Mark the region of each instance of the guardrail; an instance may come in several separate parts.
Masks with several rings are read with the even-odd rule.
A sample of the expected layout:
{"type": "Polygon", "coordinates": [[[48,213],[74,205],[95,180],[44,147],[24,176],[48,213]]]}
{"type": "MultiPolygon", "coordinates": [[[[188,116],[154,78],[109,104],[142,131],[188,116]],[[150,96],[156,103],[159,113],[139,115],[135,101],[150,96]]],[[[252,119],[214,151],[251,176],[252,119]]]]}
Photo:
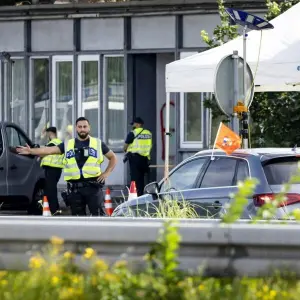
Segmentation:
{"type": "MultiPolygon", "coordinates": [[[[220,224],[219,220],[194,220],[186,219],[179,222],[178,226],[182,240],[179,253],[180,269],[197,271],[197,267],[202,267],[205,276],[268,276],[275,270],[290,270],[300,276],[300,225],[295,222],[289,222],[283,225],[276,221],[271,224],[260,223],[256,224],[248,224],[245,220],[231,225],[220,224]]],[[[20,217],[0,216],[0,269],[13,269],[22,270],[27,268],[29,258],[35,251],[39,251],[49,240],[53,236],[64,238],[66,250],[70,250],[78,255],[77,261],[80,265],[80,256],[87,246],[93,247],[101,257],[112,262],[125,257],[130,262],[132,267],[137,268],[141,267],[143,263],[142,257],[149,251],[151,244],[156,241],[159,229],[163,227],[163,219],[95,218],[87,218],[61,217],[53,218],[31,217],[20,217]]]]}

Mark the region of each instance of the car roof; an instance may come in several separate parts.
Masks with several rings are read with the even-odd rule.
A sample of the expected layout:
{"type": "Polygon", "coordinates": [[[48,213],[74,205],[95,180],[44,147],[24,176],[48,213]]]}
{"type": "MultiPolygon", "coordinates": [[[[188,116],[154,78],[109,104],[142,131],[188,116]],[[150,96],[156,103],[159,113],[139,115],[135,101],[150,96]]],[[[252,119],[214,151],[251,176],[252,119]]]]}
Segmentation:
{"type": "MultiPolygon", "coordinates": [[[[294,150],[293,148],[253,148],[249,149],[239,149],[234,151],[231,155],[232,156],[241,157],[250,156],[254,156],[258,157],[262,160],[265,160],[277,157],[288,156],[300,156],[300,149],[298,149],[294,150]]],[[[198,156],[205,155],[205,156],[214,154],[215,155],[222,156],[226,156],[226,153],[224,151],[217,149],[211,150],[213,149],[207,149],[209,150],[204,150],[197,152],[193,157],[198,156]]]]}

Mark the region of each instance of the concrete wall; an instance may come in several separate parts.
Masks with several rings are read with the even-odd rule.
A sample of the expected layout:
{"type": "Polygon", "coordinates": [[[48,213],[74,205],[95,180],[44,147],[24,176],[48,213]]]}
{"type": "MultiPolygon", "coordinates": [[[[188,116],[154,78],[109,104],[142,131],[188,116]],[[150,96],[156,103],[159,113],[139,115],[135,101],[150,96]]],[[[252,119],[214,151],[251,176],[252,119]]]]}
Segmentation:
{"type": "Polygon", "coordinates": [[[24,22],[22,21],[18,21],[14,22],[0,22],[0,51],[17,52],[25,51],[24,50],[24,22]]]}
{"type": "Polygon", "coordinates": [[[137,17],[132,19],[132,28],[131,32],[132,38],[132,49],[142,49],[175,48],[175,16],[160,16],[158,17],[137,17]]]}

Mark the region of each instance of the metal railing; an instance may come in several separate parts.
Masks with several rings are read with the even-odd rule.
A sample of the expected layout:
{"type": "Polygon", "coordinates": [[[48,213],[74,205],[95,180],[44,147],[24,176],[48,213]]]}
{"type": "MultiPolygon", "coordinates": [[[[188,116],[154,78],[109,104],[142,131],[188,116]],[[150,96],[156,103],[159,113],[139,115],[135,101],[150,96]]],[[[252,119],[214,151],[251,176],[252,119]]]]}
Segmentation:
{"type": "MultiPolygon", "coordinates": [[[[278,221],[271,224],[260,223],[256,224],[249,224],[243,221],[230,225],[220,224],[219,220],[192,220],[180,220],[178,227],[182,239],[179,252],[180,270],[186,270],[197,271],[199,266],[203,268],[204,275],[211,276],[269,276],[275,270],[290,270],[300,276],[300,241],[299,237],[300,225],[293,221],[282,226],[278,221]]],[[[22,270],[27,268],[30,256],[47,244],[52,236],[57,236],[63,238],[65,242],[65,249],[73,251],[78,257],[80,263],[80,256],[84,251],[85,247],[93,247],[102,258],[111,262],[126,258],[134,268],[143,266],[143,256],[149,251],[152,244],[156,241],[159,229],[163,227],[163,219],[99,218],[89,218],[59,217],[55,218],[31,217],[21,217],[1,216],[0,221],[0,269],[13,269],[22,270]]]]}

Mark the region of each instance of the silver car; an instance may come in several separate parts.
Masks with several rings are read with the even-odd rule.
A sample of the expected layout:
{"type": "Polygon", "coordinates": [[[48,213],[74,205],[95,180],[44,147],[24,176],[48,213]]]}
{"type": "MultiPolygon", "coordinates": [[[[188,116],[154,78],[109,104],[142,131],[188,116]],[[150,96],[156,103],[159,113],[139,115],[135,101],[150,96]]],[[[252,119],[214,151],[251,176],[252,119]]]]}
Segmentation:
{"type": "MultiPolygon", "coordinates": [[[[231,194],[237,192],[237,185],[239,181],[243,181],[248,177],[254,177],[258,179],[259,183],[256,187],[254,196],[248,201],[241,218],[251,218],[256,215],[258,208],[263,204],[266,199],[272,200],[276,194],[280,192],[284,183],[289,181],[291,175],[297,171],[300,158],[294,150],[290,148],[273,148],[265,149],[261,148],[257,149],[238,150],[228,157],[223,151],[215,150],[214,151],[212,160],[212,150],[201,151],[193,156],[185,160],[177,166],[170,172],[169,181],[152,182],[145,187],[144,195],[135,199],[120,204],[115,210],[112,216],[137,216],[153,214],[156,212],[159,205],[164,199],[185,200],[193,204],[198,215],[202,218],[219,218],[226,211],[226,207],[232,202],[231,194]]],[[[294,209],[300,207],[300,184],[293,184],[287,196],[287,202],[277,208],[277,218],[281,218],[294,209]]]]}

